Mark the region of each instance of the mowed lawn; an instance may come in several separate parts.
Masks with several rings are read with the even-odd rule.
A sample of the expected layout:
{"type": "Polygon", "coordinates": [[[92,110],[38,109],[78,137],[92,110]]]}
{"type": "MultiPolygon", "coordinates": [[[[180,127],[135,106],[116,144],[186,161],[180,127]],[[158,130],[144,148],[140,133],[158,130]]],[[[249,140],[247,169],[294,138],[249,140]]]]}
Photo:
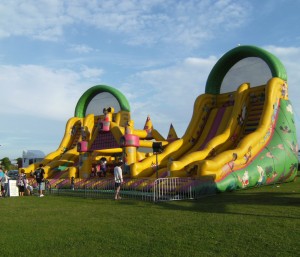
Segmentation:
{"type": "Polygon", "coordinates": [[[226,193],[189,201],[178,201],[155,203],[124,199],[117,201],[106,199],[88,199],[76,197],[47,196],[43,198],[31,196],[0,199],[1,225],[0,256],[30,257],[89,256],[182,256],[186,257],[193,256],[231,256],[259,256],[286,257],[300,256],[300,178],[295,182],[226,193]]]}

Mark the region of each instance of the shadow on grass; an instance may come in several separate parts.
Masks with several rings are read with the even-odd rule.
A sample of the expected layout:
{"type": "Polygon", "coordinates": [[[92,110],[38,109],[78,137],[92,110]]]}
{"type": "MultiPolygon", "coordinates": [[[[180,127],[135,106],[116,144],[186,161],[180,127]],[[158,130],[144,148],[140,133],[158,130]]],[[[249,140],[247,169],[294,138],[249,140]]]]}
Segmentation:
{"type": "MultiPolygon", "coordinates": [[[[206,213],[226,214],[252,216],[263,217],[272,217],[294,219],[300,220],[300,178],[298,174],[296,182],[277,184],[230,192],[205,197],[195,200],[171,201],[167,201],[155,203],[151,202],[145,202],[139,199],[126,199],[126,194],[121,201],[117,201],[113,200],[113,192],[109,195],[106,196],[106,200],[110,201],[112,205],[117,204],[130,206],[134,206],[136,208],[144,208],[151,204],[155,208],[162,208],[167,210],[182,211],[188,211],[206,213]]],[[[66,195],[69,201],[78,202],[70,195],[66,195]]],[[[89,204],[93,204],[91,200],[89,204]]],[[[80,198],[84,196],[81,194],[80,198]]]]}
{"type": "Polygon", "coordinates": [[[172,210],[177,210],[198,212],[217,213],[242,215],[283,218],[292,219],[300,219],[300,182],[298,177],[298,182],[285,183],[283,184],[250,189],[231,192],[232,193],[221,193],[213,196],[200,198],[201,199],[180,202],[180,201],[163,202],[157,203],[160,207],[172,210]]]}

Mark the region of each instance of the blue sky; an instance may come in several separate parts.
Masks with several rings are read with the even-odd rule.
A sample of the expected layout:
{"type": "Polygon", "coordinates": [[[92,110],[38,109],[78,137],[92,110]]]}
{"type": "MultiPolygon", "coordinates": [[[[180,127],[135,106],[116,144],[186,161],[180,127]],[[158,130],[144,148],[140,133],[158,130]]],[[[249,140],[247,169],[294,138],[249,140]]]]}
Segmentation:
{"type": "Polygon", "coordinates": [[[1,92],[0,109],[1,120],[0,135],[0,158],[7,157],[11,159],[21,157],[23,150],[41,150],[47,154],[57,149],[65,132],[65,126],[69,118],[73,117],[76,104],[81,95],[92,86],[102,84],[114,87],[121,91],[129,101],[133,120],[137,129],[143,128],[147,115],[151,117],[154,127],[166,138],[171,122],[179,136],[183,135],[189,123],[196,97],[205,92],[205,83],[212,68],[221,56],[238,45],[253,45],[264,48],[278,57],[286,67],[288,77],[289,93],[294,109],[295,119],[298,125],[298,138],[300,134],[300,103],[299,99],[300,65],[300,31],[299,0],[245,0],[241,1],[235,0],[121,0],[11,0],[0,2],[0,88],[1,92]]]}

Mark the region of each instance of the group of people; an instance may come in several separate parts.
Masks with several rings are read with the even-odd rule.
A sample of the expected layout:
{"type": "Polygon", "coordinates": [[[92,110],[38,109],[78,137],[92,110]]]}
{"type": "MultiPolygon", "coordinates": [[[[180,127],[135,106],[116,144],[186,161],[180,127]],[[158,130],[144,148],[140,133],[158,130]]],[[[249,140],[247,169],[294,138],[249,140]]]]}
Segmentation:
{"type": "MultiPolygon", "coordinates": [[[[18,175],[16,182],[16,186],[18,187],[19,195],[20,196],[24,196],[25,191],[27,191],[29,195],[32,195],[33,191],[33,187],[30,185],[26,176],[25,171],[23,168],[20,173],[18,175]]],[[[43,184],[44,180],[44,176],[45,172],[43,168],[43,164],[40,164],[39,168],[32,174],[34,177],[38,185],[39,197],[44,197],[43,192],[44,188],[43,184]]],[[[8,192],[8,183],[9,179],[11,179],[7,174],[7,170],[3,170],[1,166],[0,167],[0,186],[1,190],[0,193],[0,197],[4,197],[7,196],[8,192]]]]}
{"type": "Polygon", "coordinates": [[[99,162],[100,163],[98,163],[94,166],[92,168],[91,177],[106,177],[107,169],[107,161],[105,157],[102,157],[99,162]]]}
{"type": "MultiPolygon", "coordinates": [[[[114,172],[115,192],[114,199],[116,200],[120,200],[121,198],[120,193],[121,185],[123,184],[123,180],[122,167],[123,163],[122,159],[119,159],[114,168],[114,172]]],[[[25,190],[29,190],[29,194],[32,194],[33,189],[31,185],[29,185],[28,180],[26,177],[25,171],[23,168],[18,176],[17,182],[17,186],[19,190],[19,196],[24,196],[24,194],[25,190]]],[[[43,168],[43,164],[40,164],[38,169],[35,170],[33,174],[32,174],[36,181],[38,185],[38,187],[39,197],[44,197],[43,190],[45,189],[44,186],[44,178],[45,172],[43,168]]],[[[0,182],[1,190],[0,197],[5,197],[7,193],[8,187],[8,180],[10,179],[7,174],[7,170],[3,171],[2,167],[0,165],[0,182]]],[[[74,177],[72,177],[72,187],[73,185],[72,190],[74,190],[74,177]]],[[[105,169],[105,177],[106,175],[106,167],[105,169]]]]}
{"type": "MultiPolygon", "coordinates": [[[[28,180],[26,177],[26,175],[24,169],[22,169],[21,172],[18,177],[17,184],[17,185],[19,189],[19,196],[23,196],[26,189],[29,193],[27,194],[31,195],[33,191],[33,187],[32,186],[28,184],[28,180]]],[[[44,182],[44,176],[45,172],[43,168],[44,164],[40,164],[38,169],[35,170],[33,174],[32,174],[36,181],[37,182],[38,188],[39,197],[44,197],[43,190],[45,189],[44,182]]]]}
{"type": "MultiPolygon", "coordinates": [[[[0,197],[6,197],[8,194],[8,187],[9,179],[12,179],[8,176],[8,172],[5,168],[4,172],[1,166],[0,168],[0,184],[1,190],[0,197]]],[[[29,186],[28,181],[24,172],[24,170],[23,169],[19,175],[18,175],[16,183],[19,190],[19,196],[23,196],[25,191],[29,186]]]]}

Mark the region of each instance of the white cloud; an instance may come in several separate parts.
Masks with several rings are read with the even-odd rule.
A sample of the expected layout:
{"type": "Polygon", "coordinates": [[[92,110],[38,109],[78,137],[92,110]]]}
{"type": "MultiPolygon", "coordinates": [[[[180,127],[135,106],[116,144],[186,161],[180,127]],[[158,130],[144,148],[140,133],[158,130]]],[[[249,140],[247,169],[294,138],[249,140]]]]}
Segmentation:
{"type": "Polygon", "coordinates": [[[16,158],[21,156],[23,150],[28,149],[38,149],[43,151],[47,154],[57,149],[63,136],[65,127],[69,118],[73,117],[76,105],[83,93],[91,87],[90,81],[98,80],[102,73],[102,70],[85,66],[79,71],[64,69],[54,69],[46,67],[34,65],[22,65],[18,66],[0,65],[0,88],[2,95],[0,103],[0,110],[1,118],[5,125],[1,126],[0,131],[1,156],[8,156],[11,158],[16,158]]]}
{"type": "Polygon", "coordinates": [[[102,69],[96,68],[91,68],[84,66],[82,69],[81,74],[83,78],[91,78],[95,79],[94,78],[99,81],[99,79],[104,72],[102,69]]]}
{"type": "Polygon", "coordinates": [[[74,20],[64,14],[63,1],[58,0],[46,1],[48,0],[34,1],[26,1],[16,0],[14,1],[2,1],[0,4],[0,13],[1,17],[0,30],[0,37],[19,36],[27,36],[43,40],[55,40],[59,38],[63,35],[63,28],[74,20]]]}
{"type": "MultiPolygon", "coordinates": [[[[80,71],[61,69],[53,69],[41,66],[31,65],[15,66],[1,65],[0,70],[0,90],[4,96],[0,102],[0,112],[3,117],[11,117],[18,120],[10,123],[14,126],[22,126],[23,134],[7,136],[13,129],[8,126],[1,129],[6,136],[0,139],[0,143],[5,145],[6,149],[18,145],[20,152],[24,149],[40,149],[48,153],[56,149],[64,132],[64,127],[68,119],[73,116],[76,103],[82,94],[91,87],[90,81],[95,80],[99,81],[104,72],[102,69],[83,66],[80,71]],[[34,142],[29,143],[27,139],[32,137],[30,130],[38,127],[39,135],[34,142]],[[31,115],[35,119],[24,121],[21,118],[27,118],[31,115]]],[[[148,69],[123,79],[124,84],[116,86],[129,101],[136,128],[142,129],[149,113],[155,127],[166,137],[168,132],[170,123],[173,123],[178,135],[182,136],[188,126],[193,110],[193,106],[197,96],[205,93],[205,84],[213,65],[217,62],[219,57],[210,56],[206,58],[188,57],[174,65],[158,69],[148,69]]],[[[272,46],[263,47],[278,57],[286,67],[289,78],[289,94],[294,108],[296,120],[300,124],[300,115],[296,113],[300,108],[297,97],[300,93],[296,83],[300,80],[299,68],[300,48],[287,48],[272,46]]]]}
{"type": "Polygon", "coordinates": [[[36,116],[41,117],[46,117],[52,119],[65,120],[73,115],[76,103],[81,95],[91,85],[81,81],[89,78],[99,77],[102,73],[102,71],[98,69],[90,69],[86,67],[80,72],[76,72],[71,70],[57,69],[52,69],[45,67],[33,65],[11,66],[6,66],[2,65],[0,68],[0,74],[3,74],[0,78],[0,89],[3,95],[7,96],[0,101],[0,113],[5,114],[19,114],[36,116]]]}
{"type": "Polygon", "coordinates": [[[95,50],[94,49],[86,45],[81,44],[75,45],[77,44],[72,44],[69,50],[70,51],[75,52],[81,54],[86,54],[91,52],[95,50]]]}
{"type": "Polygon", "coordinates": [[[0,4],[0,14],[2,18],[0,25],[0,37],[19,36],[27,36],[42,40],[57,40],[63,38],[65,31],[69,25],[87,25],[98,29],[115,33],[122,34],[124,42],[131,44],[150,44],[158,42],[171,43],[177,43],[193,47],[200,45],[203,41],[213,38],[215,33],[221,29],[226,30],[241,26],[247,18],[247,14],[251,8],[247,2],[237,2],[232,0],[204,1],[189,0],[185,1],[181,1],[169,0],[165,1],[159,0],[154,1],[142,0],[131,0],[121,1],[117,0],[103,1],[82,1],[78,0],[70,1],[55,0],[51,1],[44,0],[38,1],[28,0],[26,1],[17,0],[13,1],[3,1],[0,4]]]}
{"type": "MultiPolygon", "coordinates": [[[[205,52],[218,54],[229,45],[235,45],[236,36],[243,39],[248,29],[268,44],[268,37],[259,37],[259,32],[269,30],[265,27],[258,28],[247,24],[249,18],[254,17],[252,5],[261,6],[257,2],[229,0],[121,0],[70,0],[11,0],[0,2],[0,39],[5,46],[5,50],[0,56],[1,63],[0,68],[0,88],[2,95],[0,103],[0,115],[8,124],[2,128],[0,135],[0,144],[13,147],[32,149],[45,149],[46,153],[56,149],[63,134],[66,122],[74,113],[75,106],[80,96],[93,85],[102,83],[115,86],[128,98],[136,128],[142,128],[149,113],[155,126],[165,137],[172,122],[179,136],[184,133],[191,117],[196,96],[205,93],[205,86],[209,73],[219,57],[213,56],[205,58],[205,52]],[[205,47],[196,49],[204,58],[199,58],[192,54],[195,48],[211,40],[205,47]],[[234,40],[227,36],[228,31],[235,33],[236,28],[242,28],[243,33],[234,35],[234,40]],[[139,46],[123,48],[122,43],[139,46]],[[45,42],[32,42],[31,38],[45,42]],[[21,40],[27,36],[30,40],[21,40]],[[22,64],[17,66],[15,62],[22,64]]],[[[263,47],[278,56],[287,69],[289,90],[296,117],[300,107],[297,97],[300,93],[300,89],[297,85],[300,80],[299,66],[300,48],[269,46],[263,47]]],[[[285,35],[288,39],[290,34],[286,30],[285,35]]],[[[272,19],[272,26],[277,26],[272,19]]],[[[280,19],[280,24],[286,20],[280,19]]]]}
{"type": "Polygon", "coordinates": [[[132,111],[132,117],[136,122],[136,128],[142,128],[148,114],[149,114],[156,128],[167,136],[170,123],[172,123],[177,131],[178,135],[182,135],[185,131],[189,123],[193,110],[193,106],[197,96],[205,93],[205,84],[210,71],[218,59],[212,56],[206,59],[204,58],[194,58],[196,57],[187,58],[181,62],[175,65],[161,69],[152,70],[141,72],[130,78],[130,84],[122,87],[122,91],[129,100],[132,111]]]}
{"type": "MultiPolygon", "coordinates": [[[[300,89],[298,85],[300,80],[300,75],[299,71],[300,67],[299,61],[300,55],[300,47],[282,47],[274,46],[270,45],[272,46],[265,46],[264,48],[273,54],[282,62],[285,67],[287,73],[289,89],[289,92],[298,92],[300,93],[300,89]]],[[[293,98],[298,96],[299,94],[290,94],[290,98],[291,96],[293,98]]]]}
{"type": "Polygon", "coordinates": [[[299,99],[300,91],[299,83],[300,79],[300,72],[299,74],[300,66],[299,62],[300,56],[300,47],[281,47],[270,45],[264,48],[273,54],[281,60],[286,69],[288,80],[288,87],[289,98],[293,106],[295,122],[298,129],[297,133],[298,141],[300,143],[300,103],[299,99]]]}
{"type": "MultiPolygon", "coordinates": [[[[142,127],[148,114],[150,115],[156,128],[158,127],[165,137],[170,123],[173,123],[179,135],[183,134],[189,122],[193,110],[193,106],[197,96],[205,93],[205,87],[206,81],[211,70],[220,57],[211,56],[207,58],[197,58],[193,57],[187,58],[176,65],[160,69],[154,69],[141,72],[131,77],[130,83],[123,86],[122,91],[128,98],[132,109],[132,116],[135,120],[138,128],[142,127]]],[[[298,99],[300,92],[298,85],[300,80],[300,75],[299,71],[300,67],[298,60],[300,59],[300,48],[290,47],[265,46],[263,48],[269,51],[279,58],[286,68],[288,77],[289,93],[289,97],[293,105],[295,120],[299,129],[300,125],[300,103],[298,99]]],[[[298,131],[298,137],[300,140],[300,134],[298,131]]]]}

